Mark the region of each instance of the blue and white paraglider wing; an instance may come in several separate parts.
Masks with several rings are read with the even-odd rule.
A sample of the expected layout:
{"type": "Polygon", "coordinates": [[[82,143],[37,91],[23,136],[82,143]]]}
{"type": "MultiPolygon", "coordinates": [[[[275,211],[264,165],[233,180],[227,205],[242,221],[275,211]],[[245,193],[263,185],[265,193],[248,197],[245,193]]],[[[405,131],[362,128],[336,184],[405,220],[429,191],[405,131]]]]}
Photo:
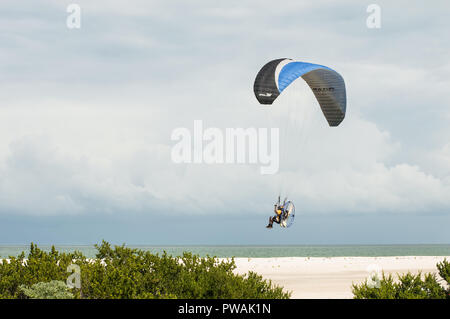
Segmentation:
{"type": "Polygon", "coordinates": [[[328,67],[321,65],[303,62],[294,61],[290,59],[276,59],[264,65],[257,75],[254,84],[254,92],[257,99],[261,104],[272,104],[275,100],[283,91],[287,87],[293,82],[301,77],[309,86],[313,92],[319,104],[324,115],[330,126],[337,126],[343,121],[346,111],[346,92],[344,80],[340,74],[328,67]]]}

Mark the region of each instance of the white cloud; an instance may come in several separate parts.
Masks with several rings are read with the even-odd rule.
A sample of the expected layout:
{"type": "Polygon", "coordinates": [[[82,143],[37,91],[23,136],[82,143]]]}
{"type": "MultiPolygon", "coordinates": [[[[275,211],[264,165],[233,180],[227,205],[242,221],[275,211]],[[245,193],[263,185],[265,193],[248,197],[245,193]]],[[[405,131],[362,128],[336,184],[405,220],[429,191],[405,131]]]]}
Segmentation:
{"type": "MultiPolygon", "coordinates": [[[[426,212],[450,209],[449,173],[450,169],[448,118],[442,115],[450,103],[447,93],[448,47],[429,35],[443,22],[439,19],[430,25],[430,30],[417,33],[405,28],[408,22],[421,21],[422,9],[406,6],[415,21],[406,21],[403,15],[397,27],[392,24],[393,12],[405,12],[401,5],[384,7],[383,26],[378,34],[365,29],[366,7],[354,2],[320,8],[295,2],[274,7],[272,2],[258,2],[258,11],[238,1],[219,7],[209,3],[203,6],[144,1],[132,6],[122,1],[87,2],[81,4],[83,11],[82,29],[77,33],[68,33],[64,23],[65,7],[58,1],[46,1],[39,14],[21,9],[13,2],[1,5],[13,13],[5,26],[7,30],[0,55],[9,63],[1,75],[0,158],[0,209],[2,213],[32,214],[151,213],[168,212],[193,214],[238,213],[243,209],[265,215],[278,191],[278,178],[292,181],[292,195],[305,210],[325,212],[426,212]],[[203,165],[175,165],[170,162],[170,131],[179,126],[191,127],[194,119],[204,119],[207,125],[221,127],[246,127],[267,125],[251,92],[254,75],[266,60],[281,56],[297,58],[329,65],[344,75],[348,91],[348,116],[338,129],[328,129],[316,107],[315,120],[317,125],[309,129],[307,145],[290,153],[289,173],[282,170],[280,177],[261,177],[257,166],[203,165]]],[[[302,90],[302,105],[316,105],[310,91],[302,90]]]]}
{"type": "MultiPolygon", "coordinates": [[[[326,124],[312,94],[303,82],[296,82],[292,88],[300,90],[294,94],[303,96],[302,105],[315,111],[310,114],[312,126],[302,132],[309,137],[303,146],[297,148],[301,135],[292,136],[288,162],[277,176],[262,177],[256,165],[219,165],[173,164],[170,160],[170,131],[174,128],[168,117],[157,108],[136,108],[132,110],[107,109],[103,106],[75,106],[69,107],[39,106],[40,112],[29,115],[30,109],[4,111],[1,121],[2,142],[0,179],[1,211],[28,214],[157,213],[161,212],[195,214],[238,213],[243,209],[265,213],[277,194],[280,180],[288,180],[281,186],[290,188],[290,195],[304,211],[333,213],[342,212],[422,212],[450,207],[450,187],[448,181],[425,173],[414,163],[385,164],[402,149],[398,141],[393,141],[389,133],[381,130],[374,124],[350,112],[340,128],[330,128],[326,124]]],[[[262,114],[249,107],[246,118],[242,119],[242,124],[250,126],[256,122],[263,123],[262,114]]],[[[220,123],[233,123],[234,112],[225,116],[221,114],[220,123]]],[[[440,161],[445,163],[448,158],[448,146],[440,154],[440,161]]],[[[288,99],[281,98],[273,107],[281,107],[288,99]]],[[[213,117],[206,125],[214,125],[219,119],[213,117]]],[[[191,128],[192,122],[184,120],[186,127],[191,128]]]]}

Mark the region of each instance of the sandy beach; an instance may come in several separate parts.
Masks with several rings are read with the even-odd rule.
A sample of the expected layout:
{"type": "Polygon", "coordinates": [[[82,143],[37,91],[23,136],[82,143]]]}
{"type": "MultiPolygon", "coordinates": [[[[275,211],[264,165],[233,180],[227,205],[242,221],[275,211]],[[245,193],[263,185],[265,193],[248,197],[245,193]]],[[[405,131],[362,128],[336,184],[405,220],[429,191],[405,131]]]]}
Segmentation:
{"type": "Polygon", "coordinates": [[[437,273],[436,264],[446,258],[450,261],[450,256],[408,256],[404,257],[333,257],[329,258],[321,257],[313,257],[253,258],[236,258],[237,273],[245,273],[249,271],[253,271],[292,292],[292,298],[307,298],[311,299],[320,298],[352,298],[351,283],[361,283],[368,277],[371,271],[383,271],[387,274],[393,274],[395,279],[397,273],[405,273],[409,271],[415,273],[419,271],[437,273]]]}

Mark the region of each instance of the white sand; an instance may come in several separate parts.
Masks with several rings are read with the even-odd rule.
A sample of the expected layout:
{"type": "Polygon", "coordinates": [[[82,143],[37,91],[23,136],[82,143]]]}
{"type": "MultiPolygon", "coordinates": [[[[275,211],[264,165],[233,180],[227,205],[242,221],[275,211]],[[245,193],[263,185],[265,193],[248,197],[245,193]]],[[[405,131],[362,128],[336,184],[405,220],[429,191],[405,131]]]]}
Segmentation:
{"type": "Polygon", "coordinates": [[[406,257],[334,257],[330,258],[316,257],[307,258],[303,257],[265,258],[236,258],[237,273],[245,273],[249,271],[253,271],[292,292],[292,298],[352,298],[351,284],[364,282],[372,270],[393,274],[396,280],[396,273],[405,273],[409,271],[415,273],[419,271],[437,273],[436,264],[446,258],[450,261],[450,256],[445,257],[423,256],[408,256],[406,257]]]}

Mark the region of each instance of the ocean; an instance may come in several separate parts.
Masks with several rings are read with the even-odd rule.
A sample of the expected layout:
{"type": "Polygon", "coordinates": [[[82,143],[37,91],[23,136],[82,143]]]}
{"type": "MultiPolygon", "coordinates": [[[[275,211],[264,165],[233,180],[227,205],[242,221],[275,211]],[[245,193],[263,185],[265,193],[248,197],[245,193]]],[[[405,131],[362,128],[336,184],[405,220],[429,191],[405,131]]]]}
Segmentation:
{"type": "MultiPolygon", "coordinates": [[[[201,256],[232,257],[250,257],[254,258],[281,257],[348,257],[352,256],[367,257],[396,256],[450,256],[450,245],[446,244],[440,245],[429,244],[431,245],[303,245],[281,246],[130,246],[126,247],[135,248],[160,254],[165,251],[169,254],[175,256],[180,256],[185,250],[201,256]]],[[[56,249],[61,252],[68,252],[79,251],[89,258],[95,257],[96,251],[94,246],[84,245],[73,246],[61,245],[55,245],[56,249]]],[[[14,246],[0,245],[0,258],[7,258],[11,256],[18,256],[23,250],[27,256],[29,245],[20,245],[14,246]]],[[[48,251],[52,246],[37,246],[43,250],[48,251]]]]}

